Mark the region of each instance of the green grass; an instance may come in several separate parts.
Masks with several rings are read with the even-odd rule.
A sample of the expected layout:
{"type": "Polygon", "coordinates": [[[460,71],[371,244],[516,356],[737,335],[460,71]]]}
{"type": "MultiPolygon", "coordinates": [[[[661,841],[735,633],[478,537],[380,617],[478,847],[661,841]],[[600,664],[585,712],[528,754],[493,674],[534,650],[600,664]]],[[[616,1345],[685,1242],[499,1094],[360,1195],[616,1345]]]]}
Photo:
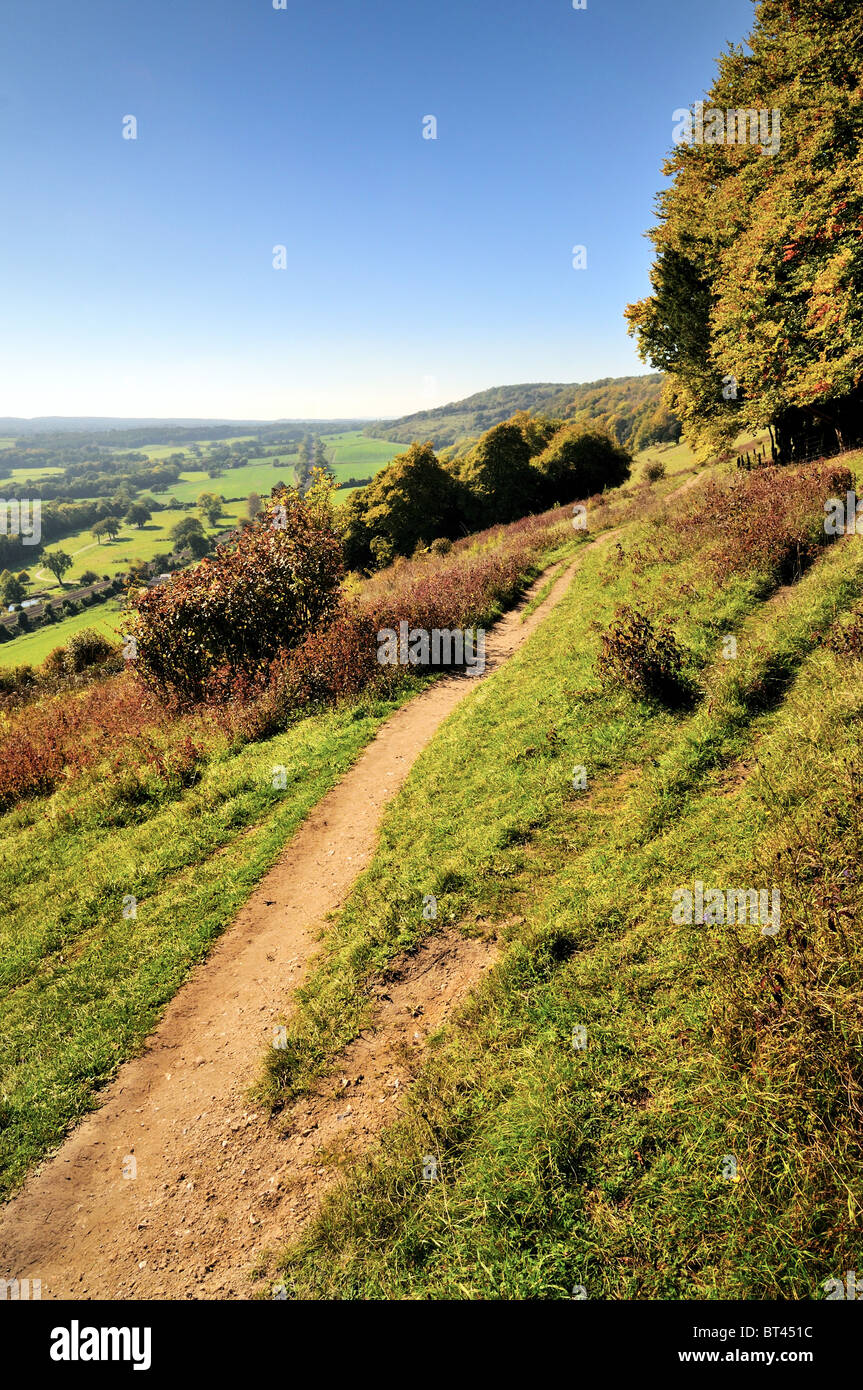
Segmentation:
{"type": "MultiPolygon", "coordinates": [[[[154,494],[160,501],[172,497],[181,502],[195,502],[202,491],[213,491],[227,498],[239,498],[244,501],[252,491],[266,497],[278,481],[294,484],[294,467],[298,458],[297,453],[285,450],[278,467],[274,467],[275,459],[252,459],[245,467],[225,470],[212,480],[204,470],[182,472],[179,481],[164,492],[154,494]]],[[[400,446],[369,438],[357,432],[345,432],[321,437],[324,443],[330,446],[333,457],[333,474],[340,483],[352,477],[370,477],[400,452],[400,446]]],[[[337,497],[341,502],[346,494],[340,492],[337,497]]]]}
{"type": "Polygon", "coordinates": [[[334,470],[340,479],[352,476],[371,476],[404,450],[405,446],[369,437],[358,431],[321,436],[323,443],[331,447],[334,470]]]}
{"type": "Polygon", "coordinates": [[[0,819],[0,890],[4,901],[0,945],[0,1191],[9,1192],[35,1160],[60,1141],[66,1128],[97,1103],[97,1090],[142,1043],[177,988],[231,920],[307,813],[345,772],[395,704],[378,702],[308,718],[279,736],[234,752],[218,752],[193,787],[176,786],[154,776],[117,781],[100,768],[84,785],[23,806],[0,819]],[[273,765],[287,768],[287,791],[272,789],[273,765]],[[123,918],[124,896],[137,898],[137,918],[123,918]]]}
{"type": "Polygon", "coordinates": [[[35,666],[41,663],[55,647],[64,646],[75,633],[85,628],[94,628],[114,642],[122,627],[122,618],[118,601],[109,599],[105,603],[96,605],[80,613],[11,640],[0,646],[0,668],[27,664],[35,666]]]}
{"type": "MultiPolygon", "coordinates": [[[[48,477],[53,477],[63,473],[64,469],[58,466],[32,467],[21,466],[12,469],[9,475],[10,479],[18,483],[22,482],[35,481],[48,477]]],[[[0,486],[2,486],[2,479],[0,479],[0,486]]]]}
{"type": "MultiPolygon", "coordinates": [[[[817,1298],[820,1283],[863,1259],[863,1188],[857,1154],[861,1075],[863,946],[841,926],[861,908],[855,865],[863,847],[863,795],[849,771],[863,756],[863,665],[824,651],[817,638],[863,594],[863,559],[852,540],[830,548],[794,588],[770,602],[769,586],[737,579],[718,591],[695,557],[671,575],[599,554],[588,555],[567,597],[518,656],[460,706],[419,760],[385,820],[379,852],[329,934],[322,962],[303,989],[286,1051],[267,1058],[270,1094],[286,1101],[312,1084],[373,1015],[368,987],[396,954],[443,925],[499,937],[504,956],[455,1025],[433,1040],[432,1054],[398,1121],[369,1160],[354,1166],[304,1239],[281,1263],[294,1295],[317,1298],[567,1298],[582,1284],[591,1299],[817,1298]],[[671,610],[708,695],[694,711],[674,713],[596,684],[597,637],[586,626],[585,613],[604,623],[633,590],[671,610]],[[697,879],[714,886],[782,886],[784,929],[774,942],[757,929],[671,925],[672,893],[697,879]],[[718,659],[719,634],[737,632],[738,660],[718,659]],[[422,1159],[438,1156],[441,1182],[422,1183],[422,1159]],[[420,910],[428,892],[438,897],[438,920],[430,929],[420,910]],[[573,765],[588,768],[588,792],[571,788],[573,765]],[[572,1049],[576,1025],[588,1027],[588,1051],[572,1049]],[[722,1176],[729,1153],[738,1165],[738,1182],[722,1176]]],[[[635,527],[626,554],[649,533],[635,527]]]]}
{"type": "Polygon", "coordinates": [[[634,483],[644,481],[645,468],[650,461],[658,461],[664,465],[667,476],[673,477],[682,471],[686,471],[696,466],[694,456],[688,444],[681,442],[680,444],[660,445],[650,446],[638,452],[634,457],[631,478],[634,483]]]}

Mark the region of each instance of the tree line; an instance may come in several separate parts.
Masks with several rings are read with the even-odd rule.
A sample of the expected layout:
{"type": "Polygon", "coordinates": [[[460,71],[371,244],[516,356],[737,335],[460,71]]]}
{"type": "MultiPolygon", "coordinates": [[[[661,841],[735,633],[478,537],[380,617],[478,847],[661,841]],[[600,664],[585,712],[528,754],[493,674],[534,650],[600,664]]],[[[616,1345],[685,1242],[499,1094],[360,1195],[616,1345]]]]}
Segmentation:
{"type": "Polygon", "coordinates": [[[364,573],[388,565],[397,555],[407,555],[440,539],[450,539],[582,498],[626,481],[631,467],[631,454],[599,426],[585,422],[568,422],[522,411],[486,432],[462,459],[440,460],[430,442],[414,444],[380,471],[368,486],[351,495],[343,510],[345,564],[364,573]]]}

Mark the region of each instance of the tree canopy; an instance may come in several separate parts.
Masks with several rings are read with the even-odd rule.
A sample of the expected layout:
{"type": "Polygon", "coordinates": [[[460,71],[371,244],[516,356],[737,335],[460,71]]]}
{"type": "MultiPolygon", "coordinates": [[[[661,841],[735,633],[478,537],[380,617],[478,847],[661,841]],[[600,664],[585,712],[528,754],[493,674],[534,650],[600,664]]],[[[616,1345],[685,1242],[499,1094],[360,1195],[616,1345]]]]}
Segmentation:
{"type": "Polygon", "coordinates": [[[863,436],[863,239],[863,8],[857,0],[761,0],[747,48],[733,45],[721,58],[705,107],[724,115],[722,139],[696,138],[678,145],[664,167],[672,182],[659,198],[659,222],[651,234],[657,255],[651,274],[652,294],[626,311],[643,358],[668,373],[667,397],[701,458],[733,439],[741,429],[774,426],[780,460],[851,446],[863,436]],[[773,149],[757,143],[729,139],[729,115],[768,113],[780,137],[773,149]]]}

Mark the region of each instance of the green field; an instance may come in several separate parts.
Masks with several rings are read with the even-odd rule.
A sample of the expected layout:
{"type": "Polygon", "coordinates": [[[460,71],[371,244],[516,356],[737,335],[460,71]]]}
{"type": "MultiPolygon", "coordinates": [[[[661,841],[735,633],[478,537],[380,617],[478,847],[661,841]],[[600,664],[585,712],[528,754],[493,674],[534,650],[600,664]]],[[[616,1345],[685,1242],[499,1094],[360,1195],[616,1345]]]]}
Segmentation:
{"type": "MultiPolygon", "coordinates": [[[[176,524],[190,513],[177,508],[154,513],[151,521],[140,529],[124,524],[116,538],[99,542],[92,537],[89,529],[77,532],[49,546],[48,550],[61,549],[73,557],[73,565],[64,577],[63,588],[75,587],[85,570],[92,570],[102,577],[112,577],[125,570],[135,561],[148,560],[170,553],[172,546],[170,532],[176,524]]],[[[58,590],[53,574],[38,563],[29,569],[32,581],[31,590],[58,590]]]]}
{"type": "MultiPolygon", "coordinates": [[[[125,571],[136,561],[151,561],[160,556],[166,557],[172,552],[171,530],[184,516],[197,515],[176,508],[154,513],[152,520],[140,529],[124,525],[116,538],[98,543],[86,529],[60,541],[48,549],[61,549],[73,557],[73,565],[64,577],[64,584],[60,587],[51,573],[38,564],[30,568],[31,582],[27,590],[31,596],[45,592],[54,597],[79,585],[82,574],[88,570],[112,578],[125,571]]],[[[81,626],[99,626],[93,615],[106,613],[106,607],[97,607],[85,614],[65,619],[40,632],[14,638],[0,647],[0,667],[36,662],[56,646],[61,645],[81,626]]],[[[245,510],[245,502],[227,506],[218,529],[205,527],[206,534],[212,538],[235,522],[245,510]]]]}
{"type": "MultiPolygon", "coordinates": [[[[63,468],[58,466],[47,466],[43,467],[18,467],[12,469],[9,476],[11,480],[17,483],[40,480],[47,477],[60,475],[64,472],[63,468]]],[[[2,487],[2,480],[0,480],[0,487],[2,487]]]]}
{"type": "Polygon", "coordinates": [[[357,431],[321,436],[322,442],[332,449],[334,470],[339,477],[341,468],[345,470],[341,476],[370,476],[404,450],[404,446],[387,441],[370,438],[357,431]]]}
{"type": "Polygon", "coordinates": [[[164,491],[151,493],[161,502],[171,498],[181,502],[196,502],[201,492],[212,491],[225,497],[238,498],[245,502],[251,492],[255,492],[262,496],[267,496],[278,481],[293,484],[293,466],[290,461],[277,468],[273,466],[274,460],[256,461],[240,468],[227,469],[216,478],[210,478],[204,470],[184,471],[179,481],[164,491]]]}
{"type": "MultiPolygon", "coordinates": [[[[246,500],[252,491],[265,498],[279,481],[291,485],[294,481],[294,468],[298,455],[287,451],[276,459],[266,458],[253,459],[244,467],[224,470],[217,478],[210,478],[204,469],[183,471],[178,482],[162,492],[152,493],[160,500],[173,498],[181,502],[195,502],[202,491],[213,491],[227,498],[246,500]]],[[[332,469],[337,481],[342,483],[352,477],[370,477],[402,451],[402,446],[368,438],[358,432],[345,432],[321,437],[324,444],[328,446],[333,458],[332,469]]],[[[338,501],[344,501],[350,491],[339,494],[338,501]]]]}
{"type": "Polygon", "coordinates": [[[54,648],[65,645],[76,632],[86,628],[94,628],[114,641],[121,627],[120,600],[113,599],[58,622],[12,640],[0,646],[0,668],[22,665],[39,665],[54,648]]]}
{"type": "MultiPolygon", "coordinates": [[[[189,444],[175,443],[162,445],[144,446],[134,449],[134,452],[145,453],[150,459],[162,459],[177,453],[189,453],[189,444]]],[[[220,445],[229,445],[246,441],[254,436],[237,436],[228,439],[212,440],[201,439],[196,442],[204,446],[209,443],[214,443],[220,445]]]]}

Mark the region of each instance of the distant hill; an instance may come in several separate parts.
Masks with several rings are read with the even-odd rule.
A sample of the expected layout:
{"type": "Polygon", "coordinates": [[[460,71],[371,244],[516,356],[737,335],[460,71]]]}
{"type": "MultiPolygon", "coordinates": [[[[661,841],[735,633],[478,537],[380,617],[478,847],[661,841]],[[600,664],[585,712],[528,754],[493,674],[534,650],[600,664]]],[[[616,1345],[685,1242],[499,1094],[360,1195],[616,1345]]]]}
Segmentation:
{"type": "Polygon", "coordinates": [[[47,416],[30,418],[20,417],[0,417],[0,434],[18,437],[26,435],[62,432],[97,432],[146,428],[198,428],[206,426],[230,426],[234,427],[258,425],[264,422],[234,421],[223,418],[217,419],[159,417],[84,417],[47,416]]]}
{"type": "MultiPolygon", "coordinates": [[[[606,424],[619,442],[630,445],[654,416],[661,412],[660,400],[663,378],[659,373],[638,376],[602,379],[591,383],[533,383],[496,387],[473,395],[461,401],[412,414],[397,420],[375,422],[367,427],[366,434],[406,445],[416,440],[432,440],[436,448],[443,448],[477,436],[519,410],[531,410],[565,418],[583,417],[606,424]]],[[[676,426],[669,416],[663,423],[668,438],[676,426]]]]}
{"type": "Polygon", "coordinates": [[[363,419],[285,419],[265,421],[220,419],[119,417],[0,417],[0,436],[27,443],[27,446],[94,445],[109,448],[123,448],[220,440],[252,435],[264,441],[292,436],[298,437],[305,431],[334,433],[360,430],[368,421],[363,419]]]}

